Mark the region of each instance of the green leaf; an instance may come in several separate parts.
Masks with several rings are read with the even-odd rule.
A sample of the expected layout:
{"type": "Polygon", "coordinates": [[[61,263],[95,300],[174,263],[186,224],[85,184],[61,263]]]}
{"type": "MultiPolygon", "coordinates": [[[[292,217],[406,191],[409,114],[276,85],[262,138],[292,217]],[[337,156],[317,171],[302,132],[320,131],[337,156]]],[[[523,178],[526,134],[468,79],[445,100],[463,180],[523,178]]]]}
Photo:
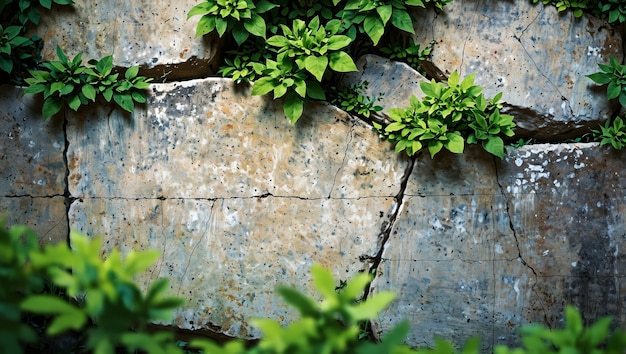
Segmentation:
{"type": "Polygon", "coordinates": [[[317,56],[308,56],[304,61],[305,65],[305,69],[311,73],[317,80],[321,82],[323,76],[327,68],[329,59],[325,56],[315,57],[317,56]]]}
{"type": "Polygon", "coordinates": [[[415,33],[410,15],[404,10],[399,9],[394,7],[391,19],[392,24],[397,28],[407,32],[413,34],[415,33]]]}
{"type": "Polygon", "coordinates": [[[91,100],[94,101],[95,101],[96,95],[96,90],[92,85],[88,84],[86,85],[84,85],[81,89],[81,91],[86,98],[91,100]]]}
{"type": "Polygon", "coordinates": [[[504,155],[504,145],[503,141],[500,137],[494,136],[489,136],[488,135],[487,140],[483,141],[483,148],[488,152],[503,159],[504,155]]]}
{"type": "Polygon", "coordinates": [[[318,264],[313,264],[311,270],[313,281],[315,287],[324,297],[329,298],[336,296],[335,289],[335,281],[330,271],[318,264]]]}
{"type": "Polygon", "coordinates": [[[330,37],[328,41],[328,50],[338,50],[343,48],[349,45],[352,41],[353,40],[349,37],[344,35],[335,35],[331,37],[330,37]]]}
{"type": "Polygon", "coordinates": [[[258,95],[264,95],[275,89],[276,84],[275,79],[274,79],[270,77],[261,77],[261,78],[254,82],[253,87],[251,93],[251,95],[255,96],[258,95]]]}
{"type": "Polygon", "coordinates": [[[0,70],[1,70],[7,73],[11,73],[13,66],[13,61],[9,59],[5,59],[0,57],[0,70]]]}
{"type": "Polygon", "coordinates": [[[60,98],[52,96],[45,99],[43,104],[42,111],[42,115],[44,119],[50,118],[51,117],[60,111],[63,105],[63,101],[60,98]]]}
{"type": "Polygon", "coordinates": [[[358,71],[358,70],[352,58],[346,53],[342,51],[337,51],[339,52],[334,52],[330,53],[329,58],[329,65],[334,71],[341,72],[345,72],[358,71]]]}
{"type": "Polygon", "coordinates": [[[134,109],[134,104],[131,95],[128,93],[122,94],[118,93],[114,93],[113,98],[116,103],[122,108],[127,111],[132,113],[134,109]]]}
{"type": "Polygon", "coordinates": [[[313,316],[317,313],[317,307],[315,301],[314,301],[303,294],[292,288],[283,286],[277,288],[278,293],[282,296],[285,301],[286,302],[296,308],[300,313],[302,317],[313,316]]]}
{"type": "Polygon", "coordinates": [[[303,106],[304,100],[294,93],[291,93],[287,95],[283,104],[283,108],[285,115],[289,118],[291,123],[295,124],[302,115],[303,111],[303,106]]]}
{"type": "Polygon", "coordinates": [[[187,16],[187,20],[188,20],[192,17],[198,15],[204,15],[208,13],[211,5],[208,1],[204,1],[194,6],[189,12],[187,16]]]}
{"type": "Polygon", "coordinates": [[[207,15],[201,17],[197,25],[195,34],[197,38],[198,37],[204,35],[211,32],[215,29],[216,24],[215,19],[215,17],[207,15]]]}
{"type": "Polygon", "coordinates": [[[253,14],[251,18],[244,22],[244,27],[249,33],[262,38],[266,38],[266,26],[265,22],[263,18],[257,14],[253,14]]]}
{"type": "Polygon", "coordinates": [[[52,0],[39,0],[40,3],[42,7],[47,8],[45,9],[50,9],[52,4],[52,0]]]}
{"type": "Polygon", "coordinates": [[[454,153],[463,153],[464,147],[464,140],[462,136],[459,134],[451,133],[447,135],[448,139],[444,144],[445,147],[450,151],[454,153]]]}
{"type": "Polygon", "coordinates": [[[385,26],[391,17],[393,9],[392,5],[382,5],[384,6],[379,6],[375,9],[380,17],[381,21],[382,19],[383,26],[385,26]]]}
{"type": "Polygon", "coordinates": [[[281,48],[284,47],[288,47],[289,45],[289,40],[285,37],[281,35],[275,35],[267,39],[266,43],[272,46],[281,48]]]}
{"type": "Polygon", "coordinates": [[[443,147],[443,143],[439,141],[429,141],[428,145],[428,149],[431,157],[431,160],[443,147]]]}
{"type": "Polygon", "coordinates": [[[379,41],[384,33],[385,26],[379,17],[374,14],[369,14],[365,19],[363,23],[363,28],[372,41],[374,45],[377,45],[379,41]]]}
{"type": "Polygon", "coordinates": [[[391,301],[395,298],[395,293],[387,291],[383,291],[378,293],[377,293],[372,297],[368,297],[368,299],[364,301],[349,309],[352,319],[356,321],[367,320],[375,318],[384,308],[388,306],[391,301]]]}
{"type": "Polygon", "coordinates": [[[306,95],[310,98],[316,100],[326,100],[325,92],[324,91],[322,87],[318,82],[314,81],[308,81],[307,84],[306,91],[306,95]]]}
{"type": "Polygon", "coordinates": [[[133,66],[126,70],[125,74],[125,78],[128,80],[131,80],[136,77],[139,71],[139,66],[133,66]]]}
{"type": "Polygon", "coordinates": [[[607,89],[607,97],[609,100],[612,99],[617,98],[620,94],[622,90],[621,86],[617,85],[612,81],[611,81],[608,86],[607,89]]]}

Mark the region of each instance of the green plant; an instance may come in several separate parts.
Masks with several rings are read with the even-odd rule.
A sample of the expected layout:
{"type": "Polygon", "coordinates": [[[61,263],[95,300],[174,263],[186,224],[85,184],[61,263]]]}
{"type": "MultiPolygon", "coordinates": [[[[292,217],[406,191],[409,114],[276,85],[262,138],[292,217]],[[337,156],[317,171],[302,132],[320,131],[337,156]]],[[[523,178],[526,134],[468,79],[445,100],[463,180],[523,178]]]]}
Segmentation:
{"type": "Polygon", "coordinates": [[[575,17],[581,17],[584,12],[589,12],[598,17],[605,19],[610,23],[622,23],[626,21],[626,3],[622,0],[580,0],[576,1],[568,0],[533,0],[533,3],[537,3],[540,1],[545,5],[550,4],[556,7],[559,12],[568,10],[572,10],[575,17]]]}
{"type": "Polygon", "coordinates": [[[346,52],[342,51],[352,41],[349,37],[336,34],[339,27],[339,21],[331,21],[325,26],[321,25],[318,17],[314,17],[307,25],[304,21],[297,19],[293,21],[292,28],[281,25],[283,35],[274,35],[267,40],[267,44],[276,48],[277,61],[266,59],[265,69],[261,69],[261,77],[253,84],[252,95],[262,95],[272,92],[275,99],[285,96],[283,104],[285,114],[293,124],[302,116],[304,103],[308,98],[317,99],[325,99],[325,95],[320,83],[329,68],[337,72],[357,71],[357,68],[352,59],[346,52]]]}
{"type": "Polygon", "coordinates": [[[462,153],[466,141],[470,144],[481,142],[484,150],[503,159],[504,145],[501,135],[509,137],[514,135],[513,129],[515,125],[512,116],[500,113],[501,105],[498,103],[502,94],[497,94],[493,99],[485,99],[482,93],[482,87],[474,85],[474,74],[467,76],[462,82],[456,70],[448,80],[447,85],[433,81],[420,83],[421,88],[425,95],[424,100],[418,100],[415,96],[411,97],[410,106],[405,108],[391,108],[388,112],[392,122],[384,127],[379,123],[373,122],[374,129],[394,144],[396,152],[405,151],[410,157],[425,147],[428,148],[431,158],[444,148],[454,153],[462,153]]]}
{"type": "Polygon", "coordinates": [[[220,346],[206,340],[192,341],[191,345],[203,349],[206,353],[253,354],[268,354],[289,353],[308,354],[354,353],[365,354],[406,353],[412,352],[402,342],[408,331],[408,324],[403,322],[392,330],[378,343],[359,341],[360,324],[376,317],[378,313],[390,303],[395,296],[389,292],[380,292],[366,300],[359,300],[366,286],[371,280],[370,274],[362,273],[347,282],[343,288],[336,290],[336,283],[330,272],[318,265],[314,265],[311,269],[314,285],[323,297],[322,301],[318,302],[290,287],[279,287],[278,292],[288,304],[296,308],[301,318],[282,328],[277,321],[269,319],[257,319],[251,322],[263,332],[263,337],[254,347],[247,350],[241,342],[237,341],[220,346]]]}
{"type": "Polygon", "coordinates": [[[33,46],[33,41],[26,37],[21,36],[22,26],[11,26],[4,28],[0,24],[0,69],[8,74],[12,73],[14,63],[20,59],[19,55],[15,55],[19,52],[19,47],[29,46],[33,46]]]}
{"type": "Polygon", "coordinates": [[[521,138],[515,142],[510,144],[511,146],[515,148],[519,148],[533,143],[534,139],[532,138],[525,139],[521,138]]]}
{"type": "Polygon", "coordinates": [[[427,60],[430,56],[433,46],[437,43],[434,40],[430,42],[430,45],[422,49],[419,43],[415,43],[412,38],[409,38],[406,45],[397,42],[389,45],[383,46],[378,50],[390,59],[403,62],[405,63],[417,71],[421,71],[421,62],[427,60]]]}
{"type": "Polygon", "coordinates": [[[33,272],[29,260],[29,254],[38,248],[38,239],[34,233],[23,226],[15,226],[8,230],[5,226],[5,218],[1,218],[0,223],[0,282],[3,286],[0,286],[0,353],[22,353],[22,343],[37,341],[36,332],[22,321],[23,314],[19,306],[24,297],[43,289],[43,279],[33,272]]]}
{"type": "Polygon", "coordinates": [[[44,118],[48,118],[57,113],[66,105],[75,111],[82,105],[87,105],[90,101],[95,101],[97,96],[102,95],[108,103],[113,99],[118,105],[129,112],[133,112],[134,102],[141,103],[146,103],[146,94],[145,89],[149,87],[149,83],[153,79],[138,76],[139,67],[132,67],[126,70],[123,80],[118,78],[119,73],[113,73],[113,59],[110,55],[97,61],[90,61],[89,66],[83,66],[82,61],[82,53],[77,54],[71,61],[64,53],[58,45],[56,51],[59,60],[42,63],[43,70],[31,70],[32,77],[25,80],[28,85],[25,92],[31,94],[43,93],[44,101],[42,112],[44,118]]]}
{"type": "Polygon", "coordinates": [[[234,39],[240,45],[247,39],[250,34],[266,39],[266,25],[265,20],[260,14],[268,11],[276,5],[264,0],[258,1],[257,5],[251,0],[209,0],[200,3],[192,8],[188,14],[187,19],[197,15],[201,15],[196,31],[196,36],[200,36],[216,30],[221,38],[227,31],[231,32],[234,39]]]}
{"type": "Polygon", "coordinates": [[[626,146],[626,126],[623,121],[619,116],[612,120],[607,120],[604,126],[600,126],[600,130],[592,130],[592,133],[595,139],[600,141],[600,145],[605,145],[610,144],[614,149],[620,150],[626,146]]]}
{"type": "Polygon", "coordinates": [[[390,23],[396,28],[409,33],[414,34],[413,24],[407,6],[414,6],[425,7],[423,0],[384,0],[380,1],[362,0],[348,0],[343,10],[338,14],[347,30],[347,34],[355,39],[357,32],[364,33],[370,38],[374,45],[377,45],[385,32],[387,24],[390,23]]]}
{"type": "Polygon", "coordinates": [[[608,65],[604,64],[598,64],[601,70],[602,71],[586,75],[596,83],[602,85],[608,84],[607,89],[607,96],[608,100],[617,98],[622,106],[626,108],[626,65],[621,65],[614,57],[610,57],[610,61],[608,65]]]}
{"type": "Polygon", "coordinates": [[[368,81],[353,84],[346,87],[342,87],[332,86],[328,91],[329,102],[334,105],[349,113],[352,113],[362,117],[369,118],[372,112],[378,112],[382,111],[383,107],[375,104],[377,100],[382,99],[382,95],[377,99],[364,96],[362,92],[368,88],[368,81]]]}
{"type": "Polygon", "coordinates": [[[102,241],[98,238],[90,240],[85,236],[71,232],[72,249],[65,243],[41,247],[35,234],[23,226],[14,226],[7,230],[4,220],[0,220],[0,279],[3,285],[0,290],[0,351],[6,353],[23,353],[23,342],[36,342],[35,330],[24,323],[24,315],[29,314],[52,316],[45,332],[52,337],[72,330],[85,332],[85,348],[99,354],[114,353],[117,348],[125,348],[131,352],[138,350],[153,354],[182,354],[169,332],[147,332],[146,325],[156,320],[166,321],[171,318],[172,310],[181,305],[183,300],[165,295],[170,286],[165,278],[152,283],[144,294],[132,278],[150,267],[160,255],[159,251],[129,252],[123,260],[118,250],[113,250],[107,258],[101,258],[102,241]],[[44,292],[44,279],[61,292],[44,292]]]}
{"type": "MultiPolygon", "coordinates": [[[[41,16],[39,6],[50,9],[53,4],[53,0],[0,0],[0,83],[10,83],[20,85],[24,85],[24,77],[28,76],[28,71],[37,68],[41,61],[41,56],[40,52],[43,45],[41,38],[35,35],[29,35],[28,32],[31,27],[38,24],[41,16]]],[[[54,0],[55,4],[64,5],[71,4],[72,0],[54,0]]]]}

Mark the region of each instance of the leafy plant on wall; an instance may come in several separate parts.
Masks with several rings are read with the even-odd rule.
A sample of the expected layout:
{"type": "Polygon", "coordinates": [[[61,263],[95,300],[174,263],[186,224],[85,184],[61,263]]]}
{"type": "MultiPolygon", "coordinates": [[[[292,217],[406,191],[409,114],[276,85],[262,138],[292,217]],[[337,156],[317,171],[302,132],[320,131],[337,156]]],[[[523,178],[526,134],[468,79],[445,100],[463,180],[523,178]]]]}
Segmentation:
{"type": "Polygon", "coordinates": [[[503,159],[504,154],[504,142],[501,136],[512,137],[514,127],[513,116],[500,113],[501,106],[499,102],[502,95],[498,94],[494,98],[486,99],[482,92],[482,87],[474,85],[474,73],[461,80],[459,74],[455,71],[450,76],[446,84],[433,81],[420,83],[420,87],[426,96],[422,101],[412,95],[409,107],[388,109],[391,122],[387,126],[374,122],[374,127],[381,135],[395,145],[396,152],[405,151],[410,157],[426,147],[432,158],[444,148],[454,153],[463,153],[465,143],[472,144],[481,143],[486,151],[503,159]]]}
{"type": "Polygon", "coordinates": [[[306,101],[327,99],[328,87],[337,74],[356,70],[353,54],[357,42],[362,45],[364,37],[375,46],[390,26],[413,34],[412,20],[408,9],[415,7],[424,7],[427,2],[440,9],[452,0],[423,1],[419,0],[386,0],[382,1],[348,0],[296,1],[276,0],[276,2],[243,0],[208,0],[194,6],[189,12],[188,17],[201,16],[196,29],[197,36],[216,31],[220,37],[230,32],[238,48],[228,52],[233,56],[225,58],[225,65],[219,70],[223,75],[230,76],[238,82],[253,82],[252,95],[264,95],[272,92],[274,99],[282,99],[285,114],[293,124],[302,116],[306,101]],[[265,41],[268,32],[271,36],[265,41]]]}
{"type": "Polygon", "coordinates": [[[48,118],[56,114],[66,105],[76,112],[80,107],[96,101],[96,96],[102,96],[108,103],[112,100],[126,111],[133,112],[135,103],[146,103],[146,90],[149,86],[149,82],[153,79],[138,76],[138,66],[127,69],[123,79],[119,79],[119,73],[113,72],[113,59],[111,55],[96,61],[90,61],[88,67],[82,64],[82,53],[77,54],[71,61],[57,45],[56,52],[59,60],[55,61],[44,62],[41,70],[34,70],[30,72],[32,77],[25,79],[28,86],[24,92],[31,94],[43,93],[44,103],[42,109],[43,118],[48,118]]]}
{"type": "Polygon", "coordinates": [[[28,76],[28,70],[37,68],[41,61],[40,53],[43,43],[40,37],[26,33],[39,23],[41,16],[40,7],[50,10],[53,4],[62,5],[72,4],[73,0],[0,0],[0,83],[24,84],[23,78],[28,76]]]}

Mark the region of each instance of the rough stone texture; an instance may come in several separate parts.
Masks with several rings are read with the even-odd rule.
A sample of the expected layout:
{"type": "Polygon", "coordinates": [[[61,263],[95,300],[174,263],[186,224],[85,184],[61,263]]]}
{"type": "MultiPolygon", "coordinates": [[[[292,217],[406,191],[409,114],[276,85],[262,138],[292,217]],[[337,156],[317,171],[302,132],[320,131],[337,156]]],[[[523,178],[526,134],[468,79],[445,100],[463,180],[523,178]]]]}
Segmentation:
{"type": "Polygon", "coordinates": [[[312,103],[295,127],[283,116],[281,104],[259,97],[249,97],[249,88],[235,86],[229,79],[210,79],[174,84],[155,84],[146,109],[138,109],[132,118],[105,106],[71,116],[67,127],[70,194],[76,199],[70,210],[71,227],[92,235],[104,235],[108,247],[164,249],[163,259],[142,282],[146,283],[159,276],[167,276],[173,281],[173,291],[191,301],[177,314],[176,323],[183,328],[213,328],[222,333],[239,336],[259,336],[247,322],[250,317],[269,316],[286,320],[293,318],[274,294],[275,285],[283,283],[297,286],[314,293],[307,279],[313,261],[332,268],[338,277],[346,279],[368,266],[358,260],[362,255],[373,257],[380,246],[379,235],[395,206],[394,199],[407,166],[407,160],[399,157],[364,124],[331,106],[312,103]]]}
{"type": "Polygon", "coordinates": [[[398,292],[398,298],[373,326],[383,333],[402,318],[408,318],[412,324],[408,342],[412,345],[432,345],[434,334],[462,343],[474,334],[481,333],[483,351],[489,352],[494,344],[517,344],[517,329],[528,323],[544,323],[552,327],[561,326],[564,304],[575,304],[584,314],[587,323],[607,314],[615,317],[617,327],[626,325],[625,290],[626,263],[620,251],[626,244],[625,204],[623,195],[624,155],[592,144],[535,145],[509,151],[503,161],[496,160],[474,147],[464,156],[446,153],[433,162],[426,154],[418,160],[408,182],[398,217],[384,251],[373,287],[375,292],[390,289],[398,292]]]}
{"type": "Polygon", "coordinates": [[[96,1],[80,1],[68,6],[55,5],[52,11],[42,11],[41,21],[36,30],[37,34],[44,39],[43,59],[48,60],[56,60],[56,46],[60,45],[68,56],[73,56],[82,51],[84,61],[101,58],[108,55],[114,55],[114,65],[125,67],[142,65],[142,74],[169,81],[179,79],[204,77],[216,72],[221,58],[218,49],[222,41],[212,35],[195,37],[195,27],[199,20],[199,15],[187,20],[187,12],[199,2],[190,0],[178,1],[146,1],[98,0],[96,1]]]}
{"type": "Polygon", "coordinates": [[[584,75],[598,71],[597,63],[607,63],[611,55],[621,61],[623,57],[621,36],[604,22],[586,15],[579,19],[574,19],[571,11],[558,14],[555,7],[524,1],[455,1],[445,7],[445,11],[439,14],[429,11],[416,12],[416,42],[426,45],[434,38],[437,42],[432,53],[432,60],[436,66],[448,73],[458,70],[463,77],[475,71],[477,84],[484,86],[486,96],[490,97],[503,91],[503,101],[508,103],[507,111],[516,116],[519,128],[516,134],[541,140],[554,141],[587,132],[589,126],[596,128],[598,122],[607,118],[618,109],[616,102],[606,103],[606,88],[598,87],[584,75]]]}
{"type": "Polygon", "coordinates": [[[67,238],[68,230],[64,199],[66,170],[63,158],[65,143],[62,119],[51,119],[45,122],[41,118],[41,106],[36,96],[22,94],[24,90],[2,84],[0,88],[0,128],[2,132],[0,139],[1,146],[0,161],[3,166],[0,170],[0,207],[0,214],[8,213],[8,224],[25,224],[36,230],[42,239],[52,243],[67,238]]]}
{"type": "Polygon", "coordinates": [[[409,105],[411,94],[421,99],[424,95],[419,85],[421,81],[429,81],[419,73],[406,64],[375,55],[367,54],[358,59],[356,64],[359,71],[345,74],[342,79],[342,84],[347,85],[362,82],[368,82],[368,88],[363,90],[363,94],[368,97],[376,99],[381,99],[376,103],[383,107],[385,111],[391,108],[400,107],[405,107],[409,105]]]}

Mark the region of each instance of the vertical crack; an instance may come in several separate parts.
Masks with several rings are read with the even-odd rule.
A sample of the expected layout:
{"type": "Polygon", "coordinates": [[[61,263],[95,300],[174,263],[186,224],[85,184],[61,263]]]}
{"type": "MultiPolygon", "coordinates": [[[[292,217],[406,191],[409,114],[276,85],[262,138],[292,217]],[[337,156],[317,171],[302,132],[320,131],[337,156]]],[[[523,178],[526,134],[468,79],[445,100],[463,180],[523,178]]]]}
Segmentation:
{"type": "Polygon", "coordinates": [[[63,159],[65,169],[64,184],[64,201],[66,212],[65,216],[65,220],[67,227],[66,241],[69,247],[70,245],[70,210],[71,206],[75,199],[71,195],[69,189],[69,179],[70,171],[68,153],[70,144],[67,131],[68,123],[67,111],[64,109],[63,120],[63,136],[64,140],[63,159]]]}
{"type": "Polygon", "coordinates": [[[353,137],[353,130],[356,124],[356,120],[352,115],[348,114],[349,116],[352,120],[352,124],[349,130],[348,130],[346,146],[344,151],[344,155],[340,166],[337,170],[333,179],[333,182],[331,187],[329,191],[328,199],[332,198],[331,197],[336,184],[336,180],[339,174],[343,169],[347,156],[348,150],[352,141],[353,137]]]}
{"type": "MultiPolygon", "coordinates": [[[[495,156],[493,158],[495,170],[496,181],[499,188],[500,194],[503,198],[505,202],[505,210],[509,223],[509,227],[515,240],[516,247],[518,252],[517,260],[524,266],[528,268],[532,273],[534,277],[534,282],[531,286],[530,291],[536,293],[536,287],[538,283],[538,274],[534,268],[534,267],[527,263],[522,254],[520,245],[519,240],[516,229],[514,224],[513,217],[510,206],[511,202],[506,193],[500,179],[499,171],[498,166],[498,162],[495,156]]],[[[547,319],[547,313],[545,305],[538,295],[538,299],[541,304],[544,314],[544,320],[545,324],[551,327],[547,319]]]]}
{"type": "MultiPolygon", "coordinates": [[[[364,262],[370,262],[370,267],[369,271],[372,276],[372,281],[366,286],[362,299],[364,300],[368,298],[372,289],[372,283],[377,274],[377,270],[383,258],[383,253],[385,249],[393,228],[399,215],[404,198],[406,187],[415,165],[415,161],[423,154],[420,152],[414,157],[410,159],[401,181],[400,189],[398,193],[395,197],[395,205],[391,212],[388,222],[383,223],[379,236],[380,242],[380,246],[375,256],[361,256],[360,260],[364,262]]],[[[366,330],[370,339],[375,341],[378,340],[377,336],[373,330],[371,321],[368,321],[366,325],[366,330]]]]}
{"type": "MultiPolygon", "coordinates": [[[[406,187],[410,176],[411,176],[416,160],[421,156],[421,152],[415,157],[410,159],[401,181],[399,193],[394,198],[395,204],[390,214],[388,221],[383,223],[380,234],[377,236],[380,240],[380,246],[375,256],[361,256],[359,260],[371,263],[370,271],[375,278],[376,274],[376,271],[383,259],[383,254],[386,245],[391,235],[392,230],[399,215],[404,198],[406,187]]],[[[366,299],[371,291],[371,283],[369,283],[365,290],[363,298],[366,299]]]]}
{"type": "Polygon", "coordinates": [[[213,217],[214,208],[217,202],[214,200],[211,205],[209,214],[207,220],[205,224],[204,231],[199,240],[195,244],[192,249],[187,260],[187,264],[186,264],[178,286],[177,292],[176,293],[178,297],[180,295],[180,291],[192,259],[195,252],[198,247],[203,241],[207,235],[209,228],[209,224],[213,217]]]}

